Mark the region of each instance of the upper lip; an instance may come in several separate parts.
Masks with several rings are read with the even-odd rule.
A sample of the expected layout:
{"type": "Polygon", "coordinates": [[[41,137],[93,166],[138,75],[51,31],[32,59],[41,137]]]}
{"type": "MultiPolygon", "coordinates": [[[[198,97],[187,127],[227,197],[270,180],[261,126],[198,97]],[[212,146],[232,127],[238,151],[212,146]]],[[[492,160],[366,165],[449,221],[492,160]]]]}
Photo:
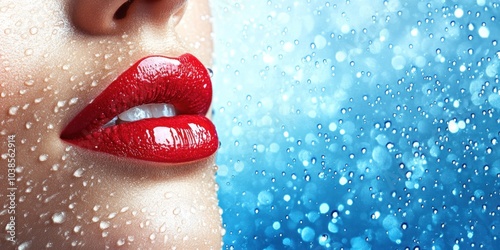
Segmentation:
{"type": "Polygon", "coordinates": [[[200,68],[207,69],[201,64],[183,63],[189,60],[192,55],[185,54],[178,58],[169,58],[161,56],[148,56],[137,62],[110,84],[105,90],[106,94],[99,95],[68,124],[61,134],[61,138],[70,139],[88,134],[98,129],[121,113],[135,106],[151,103],[168,103],[174,105],[177,115],[188,114],[205,115],[209,109],[212,97],[212,86],[208,75],[191,73],[199,72],[200,68]],[[180,67],[171,67],[175,65],[180,67]]]}
{"type": "MultiPolygon", "coordinates": [[[[200,140],[199,145],[195,145],[188,150],[204,150],[197,158],[204,157],[216,150],[212,144],[218,143],[216,132],[211,123],[196,117],[206,115],[210,107],[212,96],[212,87],[208,71],[203,64],[190,54],[184,54],[177,58],[173,58],[161,56],[148,56],[138,61],[118,77],[99,95],[77,115],[65,128],[60,135],[62,139],[80,146],[99,151],[153,161],[178,162],[194,160],[195,156],[186,156],[182,159],[172,154],[172,157],[156,156],[150,156],[148,150],[163,150],[164,145],[148,145],[154,144],[154,138],[146,144],[147,137],[152,137],[152,126],[163,126],[160,122],[167,123],[169,129],[173,129],[174,134],[178,133],[185,137],[173,141],[178,144],[188,144],[192,141],[200,140]],[[158,119],[158,124],[153,124],[149,121],[149,127],[136,125],[121,126],[122,124],[114,127],[124,127],[120,131],[102,127],[121,113],[133,107],[150,103],[166,103],[174,106],[178,117],[170,119],[158,119]],[[112,137],[123,137],[126,131],[141,133],[135,130],[144,130],[142,134],[137,135],[140,142],[130,141],[120,144],[139,144],[135,150],[145,150],[141,153],[127,152],[114,151],[113,146],[108,146],[104,144],[114,144],[112,137]],[[192,134],[183,135],[185,129],[193,128],[192,134]]],[[[187,145],[168,145],[167,151],[177,150],[187,145]]],[[[127,151],[126,147],[121,151],[127,151]]],[[[127,145],[131,147],[135,145],[127,145]]]]}

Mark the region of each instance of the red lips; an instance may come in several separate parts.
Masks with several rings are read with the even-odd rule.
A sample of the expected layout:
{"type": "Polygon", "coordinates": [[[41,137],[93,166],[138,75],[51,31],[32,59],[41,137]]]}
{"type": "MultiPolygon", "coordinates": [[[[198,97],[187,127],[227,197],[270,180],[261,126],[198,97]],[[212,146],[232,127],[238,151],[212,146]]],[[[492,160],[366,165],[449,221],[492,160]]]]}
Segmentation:
{"type": "Polygon", "coordinates": [[[146,57],[137,62],[123,73],[73,119],[62,132],[61,139],[77,146],[118,156],[156,162],[177,163],[199,160],[212,155],[218,149],[218,137],[213,123],[205,116],[209,109],[212,98],[212,88],[209,74],[203,64],[193,56],[189,54],[185,54],[177,58],[171,58],[159,56],[146,57]],[[121,113],[133,107],[154,103],[163,103],[173,105],[177,115],[170,117],[148,118],[130,122],[109,125],[110,121],[121,113]]]}

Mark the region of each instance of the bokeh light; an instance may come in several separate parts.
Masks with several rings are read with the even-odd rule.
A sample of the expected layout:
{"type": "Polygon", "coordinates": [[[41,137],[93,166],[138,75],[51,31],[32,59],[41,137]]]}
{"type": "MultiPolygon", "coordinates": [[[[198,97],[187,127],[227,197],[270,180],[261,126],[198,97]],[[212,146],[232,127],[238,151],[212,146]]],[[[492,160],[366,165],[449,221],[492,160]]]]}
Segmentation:
{"type": "Polygon", "coordinates": [[[309,0],[215,1],[213,5],[215,31],[214,100],[214,117],[222,143],[218,156],[218,183],[225,230],[224,249],[341,249],[448,249],[491,248],[499,244],[500,230],[500,114],[499,72],[500,68],[500,3],[496,1],[368,1],[313,1],[309,0]]]}

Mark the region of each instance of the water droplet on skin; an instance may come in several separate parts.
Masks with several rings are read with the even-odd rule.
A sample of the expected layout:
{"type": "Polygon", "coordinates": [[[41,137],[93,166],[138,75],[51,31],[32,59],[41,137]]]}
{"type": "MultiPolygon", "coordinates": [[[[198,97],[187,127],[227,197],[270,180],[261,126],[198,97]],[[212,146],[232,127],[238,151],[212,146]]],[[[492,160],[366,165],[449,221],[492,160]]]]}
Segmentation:
{"type": "Polygon", "coordinates": [[[69,100],[71,101],[68,102],[68,106],[69,104],[70,106],[76,104],[77,103],[79,98],[77,97],[75,97],[69,100]]]}
{"type": "Polygon", "coordinates": [[[33,49],[26,49],[24,53],[26,56],[29,56],[33,54],[33,49]]]}
{"type": "Polygon", "coordinates": [[[38,28],[36,27],[32,27],[29,32],[30,32],[31,35],[34,35],[38,33],[38,28]]]}
{"type": "Polygon", "coordinates": [[[166,231],[167,225],[166,227],[166,223],[163,223],[160,228],[159,231],[160,232],[162,233],[166,231]]]}
{"type": "Polygon", "coordinates": [[[30,86],[34,85],[34,80],[31,79],[26,81],[23,83],[27,86],[30,86]]]}
{"type": "Polygon", "coordinates": [[[197,211],[195,207],[191,207],[190,212],[193,214],[195,214],[197,211]]]}
{"type": "Polygon", "coordinates": [[[58,224],[62,224],[66,219],[66,213],[64,212],[60,212],[56,213],[52,215],[52,219],[53,223],[58,224]]]}
{"type": "Polygon", "coordinates": [[[101,230],[105,230],[105,229],[109,228],[110,224],[110,222],[106,221],[101,221],[99,226],[101,230]]]}
{"type": "Polygon", "coordinates": [[[26,122],[25,127],[27,128],[25,129],[30,129],[32,126],[32,122],[26,122]]]}
{"type": "Polygon", "coordinates": [[[82,168],[80,168],[76,170],[75,171],[73,174],[74,177],[78,178],[82,177],[83,174],[85,170],[82,168]]]}
{"type": "Polygon", "coordinates": [[[57,107],[63,107],[66,103],[65,99],[64,101],[58,101],[57,103],[57,107]]]}
{"type": "Polygon", "coordinates": [[[31,241],[27,241],[22,243],[17,247],[17,250],[25,250],[29,249],[31,245],[31,241]]]}
{"type": "Polygon", "coordinates": [[[169,199],[173,197],[173,194],[170,192],[166,192],[164,195],[165,199],[169,199]]]}
{"type": "Polygon", "coordinates": [[[153,241],[156,239],[156,234],[154,233],[152,233],[149,238],[152,242],[153,241]]]}
{"type": "Polygon", "coordinates": [[[43,154],[39,156],[39,161],[43,162],[47,160],[48,159],[48,155],[47,154],[43,154]]]}
{"type": "Polygon", "coordinates": [[[17,174],[18,173],[22,173],[24,169],[24,167],[22,166],[17,166],[15,170],[17,174]]]}
{"type": "Polygon", "coordinates": [[[123,246],[125,243],[125,239],[119,239],[116,243],[117,246],[123,246]]]}
{"type": "Polygon", "coordinates": [[[19,108],[19,106],[13,106],[9,108],[9,114],[12,115],[16,115],[19,108]]]}
{"type": "Polygon", "coordinates": [[[173,214],[176,215],[180,214],[181,210],[178,206],[177,209],[176,207],[173,211],[173,214]]]}
{"type": "Polygon", "coordinates": [[[81,229],[82,226],[80,225],[78,225],[74,227],[73,230],[75,233],[79,233],[81,229]]]}

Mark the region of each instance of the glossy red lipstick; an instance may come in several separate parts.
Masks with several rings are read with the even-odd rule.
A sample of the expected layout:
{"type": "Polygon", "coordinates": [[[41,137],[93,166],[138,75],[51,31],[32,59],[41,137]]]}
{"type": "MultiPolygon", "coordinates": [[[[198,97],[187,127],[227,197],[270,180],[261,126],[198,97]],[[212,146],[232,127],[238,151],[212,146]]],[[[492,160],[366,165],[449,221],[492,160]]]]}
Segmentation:
{"type": "Polygon", "coordinates": [[[185,54],[177,58],[158,56],[152,56],[141,59],[120,75],[99,95],[88,105],[66,126],[61,135],[61,139],[83,148],[106,153],[121,157],[133,158],[152,162],[179,163],[198,160],[212,155],[218,149],[218,137],[213,123],[205,116],[209,110],[212,98],[212,86],[208,71],[200,61],[190,54],[185,54]],[[121,113],[135,107],[146,104],[158,104],[156,103],[171,104],[175,109],[176,115],[169,117],[148,118],[130,122],[113,124],[109,125],[121,113]]]}

